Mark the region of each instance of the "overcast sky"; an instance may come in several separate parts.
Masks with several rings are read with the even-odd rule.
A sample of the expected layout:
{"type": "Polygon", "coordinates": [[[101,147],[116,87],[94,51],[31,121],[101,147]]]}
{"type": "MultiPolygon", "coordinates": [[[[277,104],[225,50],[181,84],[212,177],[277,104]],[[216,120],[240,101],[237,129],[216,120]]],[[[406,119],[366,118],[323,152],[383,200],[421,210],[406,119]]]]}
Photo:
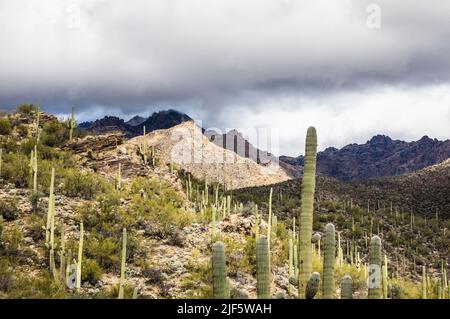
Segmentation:
{"type": "Polygon", "coordinates": [[[135,114],[148,115],[158,109],[175,108],[203,121],[205,127],[238,128],[265,127],[278,132],[279,148],[275,153],[289,155],[303,154],[305,132],[309,125],[317,126],[320,148],[367,141],[373,134],[385,134],[398,139],[415,140],[425,135],[441,139],[450,139],[450,1],[434,0],[385,0],[381,1],[347,0],[112,0],[0,0],[0,108],[9,109],[23,102],[43,101],[45,111],[63,114],[74,104],[80,120],[88,120],[108,114],[129,117],[135,114]],[[380,28],[376,28],[376,11],[366,10],[372,2],[381,8],[380,28]]]}

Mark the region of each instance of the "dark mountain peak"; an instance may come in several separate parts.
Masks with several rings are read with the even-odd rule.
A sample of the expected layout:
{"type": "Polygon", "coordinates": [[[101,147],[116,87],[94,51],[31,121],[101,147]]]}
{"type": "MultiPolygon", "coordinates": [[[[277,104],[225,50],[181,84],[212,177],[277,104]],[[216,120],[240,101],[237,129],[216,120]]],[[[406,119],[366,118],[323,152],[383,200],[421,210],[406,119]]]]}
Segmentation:
{"type": "Polygon", "coordinates": [[[133,126],[136,126],[142,123],[147,119],[138,115],[136,115],[126,122],[126,124],[133,126]]]}
{"type": "Polygon", "coordinates": [[[171,109],[165,110],[155,112],[148,118],[143,122],[136,126],[135,127],[137,130],[142,131],[142,128],[145,126],[147,132],[149,132],[160,129],[166,129],[175,126],[184,122],[193,120],[189,116],[176,110],[171,109]]]}
{"type": "Polygon", "coordinates": [[[378,145],[382,144],[383,145],[390,144],[394,141],[388,136],[384,135],[375,135],[369,140],[367,144],[372,145],[378,145]]]}
{"type": "MultiPolygon", "coordinates": [[[[319,153],[325,154],[329,154],[334,153],[340,150],[336,149],[338,148],[333,147],[329,147],[327,148],[322,152],[319,153]]],[[[349,144],[352,145],[354,144],[349,144]]]]}

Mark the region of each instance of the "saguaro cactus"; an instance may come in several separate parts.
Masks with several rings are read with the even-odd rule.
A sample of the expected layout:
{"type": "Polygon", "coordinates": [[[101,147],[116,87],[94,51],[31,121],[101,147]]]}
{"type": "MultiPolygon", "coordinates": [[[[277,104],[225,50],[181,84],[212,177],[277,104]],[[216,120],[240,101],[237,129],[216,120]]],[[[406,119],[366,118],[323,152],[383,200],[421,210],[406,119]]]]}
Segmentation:
{"type": "Polygon", "coordinates": [[[388,297],[388,263],[386,253],[384,256],[384,264],[382,268],[382,279],[383,295],[383,299],[387,299],[388,297]]]}
{"type": "Polygon", "coordinates": [[[305,291],[305,295],[306,299],[314,299],[314,298],[317,293],[319,289],[321,278],[320,280],[320,275],[318,272],[314,272],[310,277],[310,278],[307,283],[305,291]]]}
{"type": "Polygon", "coordinates": [[[51,173],[51,177],[49,193],[48,204],[47,218],[46,227],[46,235],[45,237],[46,241],[46,245],[49,249],[50,247],[50,240],[51,230],[52,220],[54,212],[54,188],[55,172],[55,168],[52,168],[51,173]]]}
{"type": "Polygon", "coordinates": [[[312,272],[312,262],[311,257],[312,253],[311,248],[311,242],[313,218],[315,183],[316,168],[317,148],[317,137],[315,127],[310,127],[307,132],[304,173],[302,181],[301,208],[299,215],[299,244],[298,248],[299,264],[299,298],[304,298],[306,284],[312,272]]]}
{"type": "Polygon", "coordinates": [[[267,238],[269,245],[269,251],[270,249],[270,243],[272,224],[272,202],[273,188],[270,188],[269,198],[268,207],[268,219],[267,223],[268,225],[267,234],[267,238]]]}
{"type": "Polygon", "coordinates": [[[381,239],[377,236],[373,236],[370,243],[369,252],[369,270],[368,291],[368,295],[369,299],[382,299],[381,274],[381,239]]]}
{"type": "Polygon", "coordinates": [[[33,190],[36,194],[37,192],[37,176],[38,172],[37,155],[37,145],[34,146],[34,152],[33,150],[31,151],[30,160],[30,165],[29,163],[30,171],[30,175],[32,176],[33,186],[33,190]]]}
{"type": "Polygon", "coordinates": [[[83,248],[84,230],[83,223],[80,223],[80,234],[78,252],[77,266],[76,277],[76,289],[80,289],[81,287],[81,278],[82,264],[83,248]]]}
{"type": "Polygon", "coordinates": [[[334,297],[335,284],[334,275],[335,251],[335,229],[333,224],[330,223],[326,225],[325,238],[324,243],[325,245],[324,250],[323,273],[323,299],[333,299],[334,297]]]}
{"type": "Polygon", "coordinates": [[[143,136],[142,134],[143,139],[142,144],[141,142],[138,146],[138,153],[142,158],[145,166],[146,164],[147,166],[147,159],[148,149],[146,137],[146,129],[144,125],[143,127],[143,136]]]}
{"type": "Polygon", "coordinates": [[[352,276],[347,275],[342,278],[340,288],[341,286],[341,299],[353,299],[353,281],[351,277],[352,276]]]}
{"type": "Polygon", "coordinates": [[[258,299],[270,299],[270,275],[269,254],[269,250],[268,239],[264,236],[260,236],[257,242],[256,250],[257,268],[257,293],[258,299]]]}
{"type": "Polygon", "coordinates": [[[123,228],[122,241],[122,245],[121,264],[121,273],[119,285],[119,292],[118,299],[123,299],[124,297],[124,289],[125,277],[126,259],[126,255],[127,237],[127,233],[126,228],[123,228]]]}
{"type": "Polygon", "coordinates": [[[2,164],[2,156],[3,150],[4,149],[0,148],[0,177],[1,179],[2,164]]]}
{"type": "Polygon", "coordinates": [[[422,268],[422,299],[427,299],[427,279],[426,268],[424,265],[422,268]]]}
{"type": "Polygon", "coordinates": [[[225,252],[224,243],[218,241],[218,242],[214,243],[212,247],[212,264],[213,286],[213,295],[215,299],[226,299],[228,293],[227,292],[228,284],[227,286],[226,265],[225,256],[225,252]]]}
{"type": "Polygon", "coordinates": [[[65,274],[66,272],[66,261],[65,242],[65,229],[64,224],[61,220],[60,225],[61,244],[60,247],[60,276],[63,282],[67,281],[66,280],[65,274]]]}
{"type": "Polygon", "coordinates": [[[118,164],[117,182],[116,188],[118,192],[119,190],[120,192],[121,188],[122,180],[121,179],[121,163],[118,164]]]}
{"type": "Polygon", "coordinates": [[[74,112],[74,107],[72,107],[71,110],[71,115],[70,119],[67,120],[67,127],[69,130],[69,141],[72,141],[73,137],[73,130],[77,127],[77,123],[75,119],[74,112]]]}

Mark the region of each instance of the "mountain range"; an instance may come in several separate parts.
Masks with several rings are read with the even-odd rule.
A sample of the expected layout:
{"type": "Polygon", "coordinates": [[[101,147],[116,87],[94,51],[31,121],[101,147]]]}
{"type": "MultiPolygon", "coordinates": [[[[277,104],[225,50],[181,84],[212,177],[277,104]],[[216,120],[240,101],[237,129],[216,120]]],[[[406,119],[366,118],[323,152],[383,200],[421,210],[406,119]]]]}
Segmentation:
{"type": "MultiPolygon", "coordinates": [[[[358,181],[400,175],[416,171],[435,164],[441,163],[450,157],[450,140],[442,141],[425,136],[418,141],[408,142],[398,140],[394,140],[387,136],[381,135],[377,135],[364,144],[350,144],[340,149],[332,148],[328,148],[323,151],[318,153],[317,164],[317,168],[318,174],[333,177],[343,181],[358,181]]],[[[295,158],[282,156],[280,161],[290,164],[299,170],[302,170],[305,157],[301,156],[295,158]]]]}
{"type": "Polygon", "coordinates": [[[125,122],[125,120],[115,116],[106,116],[101,119],[98,119],[94,121],[83,122],[79,124],[80,128],[94,134],[97,133],[99,134],[113,132],[122,132],[131,137],[139,135],[143,133],[143,127],[145,127],[147,133],[160,129],[165,129],[170,128],[186,121],[193,120],[187,115],[175,110],[169,109],[155,112],[147,118],[142,117],[137,115],[125,122]]]}
{"type": "MultiPolygon", "coordinates": [[[[350,144],[340,149],[330,147],[318,153],[317,164],[317,174],[336,178],[342,181],[361,181],[405,174],[419,170],[429,166],[441,163],[450,157],[450,140],[442,141],[425,136],[418,141],[408,142],[393,139],[384,135],[376,135],[364,144],[350,144]]],[[[144,125],[147,133],[160,129],[168,129],[184,122],[192,120],[189,116],[173,109],[155,112],[147,118],[136,116],[127,121],[117,117],[109,116],[90,122],[83,122],[78,126],[92,133],[102,133],[120,131],[131,137],[141,135],[144,125]]],[[[268,165],[277,161],[288,175],[295,179],[302,176],[304,160],[303,155],[296,157],[282,156],[278,158],[266,151],[259,149],[253,145],[237,130],[231,130],[223,135],[214,131],[202,130],[205,136],[216,145],[250,159],[261,165],[268,165]]]]}

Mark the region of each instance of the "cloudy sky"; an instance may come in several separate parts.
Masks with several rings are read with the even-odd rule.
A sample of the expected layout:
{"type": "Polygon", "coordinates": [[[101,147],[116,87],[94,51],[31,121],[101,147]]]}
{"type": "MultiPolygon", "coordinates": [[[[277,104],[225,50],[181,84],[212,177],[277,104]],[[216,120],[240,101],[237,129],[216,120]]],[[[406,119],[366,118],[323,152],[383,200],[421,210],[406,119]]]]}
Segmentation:
{"type": "Polygon", "coordinates": [[[450,1],[434,0],[371,0],[135,0],[0,0],[0,108],[9,109],[23,102],[43,102],[44,110],[63,115],[74,104],[80,120],[88,120],[108,114],[129,117],[135,114],[148,115],[158,109],[175,108],[203,121],[204,127],[239,128],[244,131],[254,127],[271,128],[279,138],[277,154],[296,155],[303,153],[305,131],[311,124],[318,128],[320,149],[365,141],[375,134],[386,134],[398,139],[415,140],[425,135],[441,139],[450,139],[450,1]]]}

